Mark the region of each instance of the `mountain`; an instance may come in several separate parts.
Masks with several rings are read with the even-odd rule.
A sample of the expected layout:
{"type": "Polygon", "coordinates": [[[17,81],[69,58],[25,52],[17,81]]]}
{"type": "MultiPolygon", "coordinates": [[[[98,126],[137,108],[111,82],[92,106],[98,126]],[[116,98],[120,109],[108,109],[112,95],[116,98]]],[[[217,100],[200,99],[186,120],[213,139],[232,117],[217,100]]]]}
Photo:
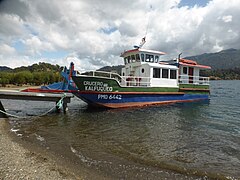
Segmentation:
{"type": "MultiPolygon", "coordinates": [[[[185,57],[185,59],[189,59],[197,61],[199,64],[211,66],[213,70],[209,70],[201,72],[202,77],[203,76],[210,76],[214,79],[227,79],[225,80],[232,79],[240,79],[240,50],[234,49],[226,49],[228,50],[223,50],[219,52],[213,53],[205,53],[200,55],[185,57]]],[[[124,66],[122,65],[118,65],[120,66],[106,66],[97,70],[99,71],[118,72],[116,73],[121,74],[121,70],[124,66]]]]}
{"type": "Polygon", "coordinates": [[[111,72],[115,72],[119,74],[121,74],[121,69],[125,66],[123,65],[120,65],[116,66],[106,66],[99,69],[96,71],[104,71],[111,72]]]}
{"type": "Polygon", "coordinates": [[[0,66],[0,71],[11,71],[12,69],[8,67],[4,66],[0,66]]]}
{"type": "MultiPolygon", "coordinates": [[[[225,70],[229,69],[240,68],[240,50],[234,49],[226,49],[228,50],[223,50],[219,52],[213,53],[206,53],[199,55],[184,57],[185,59],[189,59],[197,61],[199,64],[211,66],[212,68],[212,70],[221,70],[225,69],[225,70]]],[[[120,75],[121,71],[121,68],[125,66],[121,65],[118,65],[120,66],[106,66],[102,68],[99,69],[99,71],[106,71],[110,72],[111,71],[115,71],[119,73],[120,75]]]]}
{"type": "Polygon", "coordinates": [[[30,66],[23,66],[12,69],[8,67],[4,66],[0,66],[0,71],[4,71],[19,72],[23,71],[38,72],[48,72],[52,71],[53,72],[57,72],[61,71],[61,67],[58,65],[53,65],[48,63],[42,62],[37,63],[39,64],[34,64],[30,66]]]}
{"type": "MultiPolygon", "coordinates": [[[[184,58],[193,60],[197,61],[200,64],[207,65],[212,67],[212,70],[229,69],[240,68],[240,50],[234,49],[229,49],[214,53],[206,53],[199,55],[186,57],[184,58]]],[[[32,66],[24,67],[24,66],[13,69],[10,68],[5,66],[0,66],[0,71],[12,71],[16,72],[23,71],[28,71],[32,72],[41,71],[52,71],[57,72],[55,71],[60,71],[61,69],[59,65],[52,65],[48,63],[40,62],[41,63],[30,65],[32,66]]],[[[106,66],[99,69],[97,70],[102,71],[114,71],[120,74],[121,70],[124,66],[122,65],[118,65],[120,66],[106,66]]]]}
{"type": "Polygon", "coordinates": [[[207,65],[212,67],[212,70],[225,69],[229,69],[240,68],[240,50],[234,49],[229,49],[214,53],[206,53],[199,55],[187,57],[184,58],[193,60],[197,61],[200,64],[207,65]]]}

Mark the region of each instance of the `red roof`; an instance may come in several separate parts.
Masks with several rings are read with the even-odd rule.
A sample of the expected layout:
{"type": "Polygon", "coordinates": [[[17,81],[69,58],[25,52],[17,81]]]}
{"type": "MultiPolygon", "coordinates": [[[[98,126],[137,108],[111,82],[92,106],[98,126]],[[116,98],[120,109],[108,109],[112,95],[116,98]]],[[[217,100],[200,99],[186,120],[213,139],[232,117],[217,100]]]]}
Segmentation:
{"type": "Polygon", "coordinates": [[[199,65],[196,61],[185,59],[180,59],[179,64],[181,65],[193,67],[197,67],[203,69],[211,69],[211,67],[209,66],[203,65],[199,65]]]}
{"type": "Polygon", "coordinates": [[[144,49],[138,48],[140,49],[133,49],[125,51],[120,55],[120,57],[124,57],[126,54],[134,52],[138,52],[149,53],[161,55],[165,55],[166,53],[160,51],[150,50],[144,49]]]}

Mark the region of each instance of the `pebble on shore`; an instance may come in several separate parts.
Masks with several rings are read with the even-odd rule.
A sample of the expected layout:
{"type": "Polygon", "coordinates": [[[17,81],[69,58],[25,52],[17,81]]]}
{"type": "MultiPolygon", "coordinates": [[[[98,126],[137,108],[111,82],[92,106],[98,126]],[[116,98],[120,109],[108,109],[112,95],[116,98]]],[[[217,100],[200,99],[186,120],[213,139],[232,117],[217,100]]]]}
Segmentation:
{"type": "Polygon", "coordinates": [[[6,119],[0,119],[0,179],[58,179],[81,179],[72,174],[62,167],[57,165],[57,164],[54,160],[47,157],[41,154],[34,152],[29,151],[31,150],[26,149],[16,142],[13,141],[9,134],[10,133],[7,129],[8,124],[6,119]]]}

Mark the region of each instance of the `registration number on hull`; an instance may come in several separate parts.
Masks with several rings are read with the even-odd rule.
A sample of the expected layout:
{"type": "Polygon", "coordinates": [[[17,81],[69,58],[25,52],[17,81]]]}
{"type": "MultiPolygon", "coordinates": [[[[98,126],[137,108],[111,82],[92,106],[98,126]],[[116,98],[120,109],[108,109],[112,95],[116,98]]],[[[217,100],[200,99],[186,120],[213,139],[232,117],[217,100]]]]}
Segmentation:
{"type": "Polygon", "coordinates": [[[111,100],[111,99],[116,100],[121,100],[122,99],[122,95],[110,94],[98,94],[98,99],[111,100]]]}

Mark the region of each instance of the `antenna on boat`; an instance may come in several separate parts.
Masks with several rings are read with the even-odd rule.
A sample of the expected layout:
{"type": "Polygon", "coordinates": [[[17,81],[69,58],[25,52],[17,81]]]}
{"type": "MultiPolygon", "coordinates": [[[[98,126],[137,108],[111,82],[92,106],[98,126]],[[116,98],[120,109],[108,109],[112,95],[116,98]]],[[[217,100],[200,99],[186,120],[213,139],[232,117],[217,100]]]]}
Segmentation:
{"type": "MultiPolygon", "coordinates": [[[[134,48],[138,49],[141,48],[142,48],[142,47],[146,42],[146,37],[148,32],[149,24],[149,20],[150,16],[148,13],[147,24],[145,35],[142,39],[142,40],[138,46],[136,45],[134,45],[134,48]]],[[[152,9],[152,5],[150,5],[150,9],[152,9]]],[[[148,2],[147,3],[148,5],[148,2]]]]}
{"type": "Polygon", "coordinates": [[[136,45],[134,45],[134,48],[139,49],[140,48],[145,44],[146,40],[146,36],[142,38],[142,40],[138,46],[136,45]]]}
{"type": "MultiPolygon", "coordinates": [[[[148,13],[147,21],[147,25],[145,35],[146,38],[148,32],[149,26],[149,24],[150,20],[149,22],[150,18],[150,13],[148,13]]],[[[153,8],[151,4],[150,5],[150,10],[154,9],[153,8]]]]}
{"type": "Polygon", "coordinates": [[[178,64],[180,61],[180,57],[182,54],[181,52],[178,56],[177,61],[178,64]]]}

